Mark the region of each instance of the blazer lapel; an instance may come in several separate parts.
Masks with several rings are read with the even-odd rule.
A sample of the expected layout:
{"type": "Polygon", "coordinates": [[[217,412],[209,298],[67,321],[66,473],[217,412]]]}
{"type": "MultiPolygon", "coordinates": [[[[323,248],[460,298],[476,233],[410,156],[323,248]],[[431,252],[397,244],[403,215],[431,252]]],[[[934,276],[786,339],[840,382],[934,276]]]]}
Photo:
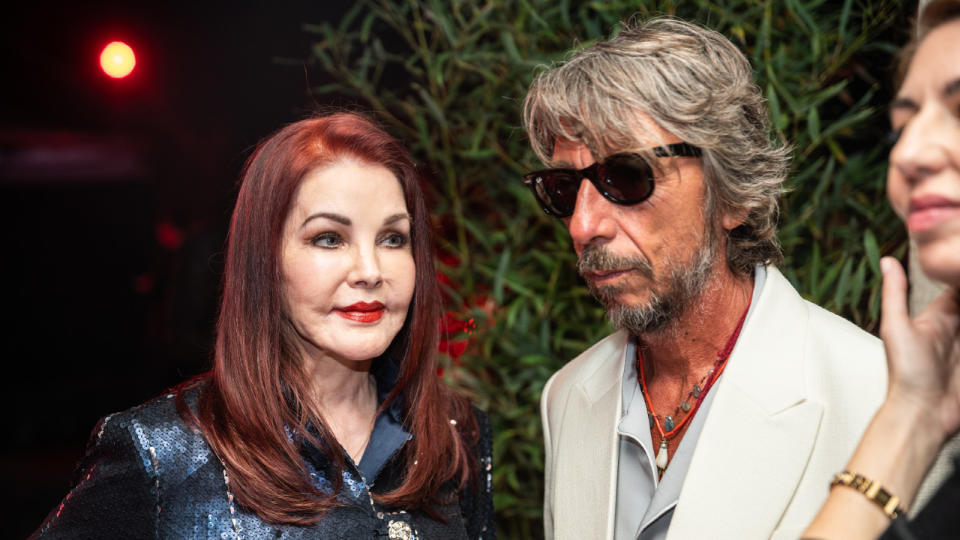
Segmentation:
{"type": "Polygon", "coordinates": [[[561,441],[557,446],[565,451],[558,454],[554,466],[557,486],[564,486],[556,495],[554,513],[556,525],[554,531],[556,539],[613,538],[618,450],[616,425],[621,407],[621,377],[627,333],[621,331],[610,337],[599,350],[595,351],[591,363],[596,369],[586,377],[571,394],[564,418],[558,427],[561,441]]]}
{"type": "Polygon", "coordinates": [[[766,280],[754,311],[743,330],[722,377],[695,450],[669,530],[668,539],[700,538],[735,539],[769,538],[787,507],[800,480],[814,445],[822,413],[821,404],[806,400],[803,382],[803,355],[808,313],[807,306],[782,275],[774,268],[768,268],[766,280]]]}

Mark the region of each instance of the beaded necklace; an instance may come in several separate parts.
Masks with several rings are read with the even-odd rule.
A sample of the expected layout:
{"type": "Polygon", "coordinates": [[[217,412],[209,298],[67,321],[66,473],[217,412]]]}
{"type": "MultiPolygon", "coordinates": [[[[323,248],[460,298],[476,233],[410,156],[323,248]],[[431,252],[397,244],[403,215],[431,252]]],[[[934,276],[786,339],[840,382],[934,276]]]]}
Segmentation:
{"type": "MultiPolygon", "coordinates": [[[[716,363],[700,380],[674,410],[672,414],[664,415],[655,414],[648,412],[649,426],[652,430],[655,426],[655,419],[659,421],[663,427],[665,432],[672,432],[676,427],[676,420],[679,419],[681,414],[685,414],[691,412],[693,406],[703,393],[704,389],[704,384],[708,377],[713,374],[717,366],[716,363]]],[[[638,382],[640,380],[638,375],[638,382]]]]}
{"type": "Polygon", "coordinates": [[[681,410],[687,414],[677,424],[672,415],[656,415],[646,386],[641,347],[637,347],[637,354],[636,367],[638,375],[638,380],[647,407],[651,428],[655,427],[661,438],[655,461],[658,471],[658,477],[662,478],[669,460],[667,441],[679,433],[696,413],[704,398],[723,371],[744,323],[752,298],[752,293],[747,307],[727,341],[723,349],[717,353],[718,358],[713,367],[708,372],[691,390],[674,411],[674,417],[681,410]],[[689,401],[691,397],[696,401],[691,405],[689,401]]]}

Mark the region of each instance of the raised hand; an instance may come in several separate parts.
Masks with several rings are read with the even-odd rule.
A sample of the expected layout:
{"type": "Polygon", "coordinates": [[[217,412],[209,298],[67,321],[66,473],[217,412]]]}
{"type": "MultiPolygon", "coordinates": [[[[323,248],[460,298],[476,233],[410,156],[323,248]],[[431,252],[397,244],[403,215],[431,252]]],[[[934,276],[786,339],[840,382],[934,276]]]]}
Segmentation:
{"type": "Polygon", "coordinates": [[[880,261],[883,272],[881,335],[885,345],[890,379],[887,402],[907,408],[917,408],[923,417],[929,418],[929,435],[943,442],[960,429],[960,289],[951,286],[912,320],[907,312],[907,279],[900,263],[889,256],[880,261]]]}

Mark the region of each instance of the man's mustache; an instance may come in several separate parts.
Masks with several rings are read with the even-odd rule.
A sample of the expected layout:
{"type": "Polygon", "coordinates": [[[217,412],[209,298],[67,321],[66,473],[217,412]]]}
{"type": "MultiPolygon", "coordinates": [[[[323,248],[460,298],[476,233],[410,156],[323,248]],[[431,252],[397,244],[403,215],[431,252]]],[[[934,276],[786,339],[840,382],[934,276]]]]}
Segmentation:
{"type": "Polygon", "coordinates": [[[624,257],[615,254],[602,245],[592,245],[586,247],[579,256],[577,264],[577,271],[582,276],[588,273],[634,270],[640,273],[648,279],[653,279],[653,272],[652,265],[645,257],[637,256],[624,257]]]}

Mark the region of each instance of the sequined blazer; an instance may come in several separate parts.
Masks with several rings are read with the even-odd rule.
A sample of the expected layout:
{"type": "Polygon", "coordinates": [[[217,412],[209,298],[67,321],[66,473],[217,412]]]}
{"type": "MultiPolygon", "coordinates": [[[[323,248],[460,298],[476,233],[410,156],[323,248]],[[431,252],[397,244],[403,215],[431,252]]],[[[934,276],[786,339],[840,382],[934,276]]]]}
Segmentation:
{"type": "MultiPolygon", "coordinates": [[[[475,409],[481,437],[474,451],[480,469],[476,475],[478,488],[469,487],[438,511],[444,520],[433,519],[424,512],[384,507],[370,495],[396,488],[402,476],[402,461],[391,456],[375,478],[366,480],[350,459],[343,473],[343,487],[337,497],[343,504],[334,508],[315,526],[280,526],[264,522],[258,516],[235,503],[227,473],[201,433],[187,425],[178,414],[173,393],[128,410],[103,418],[94,429],[86,453],[77,470],[74,486],[33,536],[40,539],[81,538],[207,538],[350,539],[373,538],[406,539],[495,539],[491,481],[491,431],[486,415],[475,409]]],[[[322,490],[331,488],[323,453],[307,447],[302,451],[315,485],[322,490]]],[[[195,407],[198,392],[195,388],[184,393],[188,406],[195,407]]]]}

